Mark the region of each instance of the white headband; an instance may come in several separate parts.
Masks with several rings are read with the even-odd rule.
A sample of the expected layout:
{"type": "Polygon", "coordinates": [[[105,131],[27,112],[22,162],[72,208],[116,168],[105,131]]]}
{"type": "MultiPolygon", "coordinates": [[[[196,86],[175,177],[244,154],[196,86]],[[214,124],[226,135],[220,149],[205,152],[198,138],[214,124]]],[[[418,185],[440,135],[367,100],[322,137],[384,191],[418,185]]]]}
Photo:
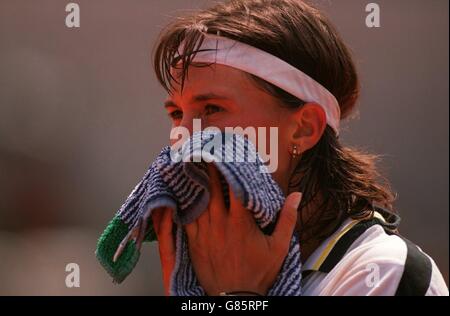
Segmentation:
{"type": "MultiPolygon", "coordinates": [[[[277,57],[257,48],[231,39],[207,33],[202,33],[206,36],[199,50],[209,50],[207,51],[198,51],[192,61],[204,63],[216,63],[232,67],[254,75],[280,88],[306,102],[314,102],[320,105],[324,110],[326,115],[327,123],[333,128],[337,135],[339,134],[340,108],[336,99],[327,89],[303,72],[277,57]]],[[[183,47],[184,41],[180,46],[183,47]]]]}

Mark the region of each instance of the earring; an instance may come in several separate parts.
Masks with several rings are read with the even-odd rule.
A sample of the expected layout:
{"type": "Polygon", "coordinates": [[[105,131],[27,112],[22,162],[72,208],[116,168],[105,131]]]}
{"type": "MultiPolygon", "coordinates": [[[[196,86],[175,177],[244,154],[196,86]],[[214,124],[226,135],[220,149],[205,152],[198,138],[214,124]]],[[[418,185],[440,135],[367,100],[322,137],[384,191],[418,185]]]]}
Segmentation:
{"type": "Polygon", "coordinates": [[[298,153],[297,145],[293,145],[292,156],[294,159],[297,157],[298,153]]]}

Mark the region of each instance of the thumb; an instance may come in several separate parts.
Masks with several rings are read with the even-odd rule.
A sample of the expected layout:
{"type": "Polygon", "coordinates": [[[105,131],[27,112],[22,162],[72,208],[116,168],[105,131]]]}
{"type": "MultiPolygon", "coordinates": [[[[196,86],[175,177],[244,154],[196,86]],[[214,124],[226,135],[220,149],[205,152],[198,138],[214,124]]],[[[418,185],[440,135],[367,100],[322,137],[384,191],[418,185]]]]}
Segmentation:
{"type": "Polygon", "coordinates": [[[274,243],[274,246],[280,249],[284,252],[287,252],[291,238],[295,228],[297,220],[298,207],[300,204],[302,197],[302,193],[298,192],[292,192],[286,199],[283,207],[280,213],[279,217],[278,222],[272,235],[271,234],[272,243],[274,243]]]}

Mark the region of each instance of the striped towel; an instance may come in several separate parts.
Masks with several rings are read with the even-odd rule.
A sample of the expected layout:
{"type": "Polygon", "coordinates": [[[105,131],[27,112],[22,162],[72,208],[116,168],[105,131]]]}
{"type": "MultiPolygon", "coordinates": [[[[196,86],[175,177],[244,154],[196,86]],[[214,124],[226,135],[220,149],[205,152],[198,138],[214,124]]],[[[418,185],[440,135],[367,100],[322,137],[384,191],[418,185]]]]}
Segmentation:
{"type": "MultiPolygon", "coordinates": [[[[275,226],[278,214],[284,203],[283,193],[266,169],[253,144],[241,135],[202,131],[196,133],[178,149],[164,148],[104,231],[97,244],[96,255],[100,262],[116,283],[122,282],[131,272],[139,259],[141,244],[131,237],[143,232],[141,239],[148,241],[157,240],[151,221],[151,211],[157,208],[166,207],[175,210],[173,219],[176,226],[176,258],[174,270],[171,275],[170,294],[186,296],[206,295],[195,275],[188,251],[187,236],[182,226],[193,221],[207,208],[209,200],[207,162],[214,163],[220,173],[226,207],[229,207],[228,185],[246,209],[252,212],[256,222],[265,234],[271,234],[275,226]],[[113,257],[119,247],[123,249],[118,259],[113,257]]],[[[275,296],[300,295],[301,267],[298,235],[294,232],[286,258],[274,284],[269,290],[268,295],[275,296]]]]}

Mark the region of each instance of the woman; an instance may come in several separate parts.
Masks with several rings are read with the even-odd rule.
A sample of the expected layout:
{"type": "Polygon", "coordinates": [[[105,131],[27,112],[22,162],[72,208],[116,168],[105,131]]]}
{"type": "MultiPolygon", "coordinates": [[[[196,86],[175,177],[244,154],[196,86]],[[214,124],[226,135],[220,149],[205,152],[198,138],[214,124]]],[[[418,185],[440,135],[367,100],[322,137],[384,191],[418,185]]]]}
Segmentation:
{"type": "MultiPolygon", "coordinates": [[[[338,139],[338,121],[349,116],[354,109],[359,93],[358,78],[351,55],[334,28],[323,14],[311,5],[299,0],[238,0],[216,5],[212,8],[178,19],[163,31],[155,51],[154,64],[158,79],[169,93],[166,108],[174,126],[192,130],[193,119],[201,118],[203,127],[278,127],[278,166],[273,176],[287,197],[274,233],[268,237],[260,231],[249,213],[234,202],[229,210],[225,209],[217,171],[209,167],[211,199],[207,210],[193,223],[186,225],[190,255],[197,278],[208,295],[235,292],[265,295],[277,276],[286,254],[290,237],[294,229],[299,231],[303,268],[303,295],[448,295],[448,290],[434,261],[414,245],[395,234],[399,217],[391,210],[394,196],[385,181],[381,181],[374,164],[374,157],[344,146],[338,139]],[[208,34],[242,43],[270,55],[268,63],[258,63],[264,54],[255,53],[255,58],[246,59],[251,65],[222,62],[204,63],[194,58],[208,34]],[[315,82],[315,88],[327,95],[327,100],[305,100],[282,88],[291,86],[280,78],[272,81],[272,76],[254,75],[265,69],[272,72],[280,59],[315,82]]],[[[158,238],[165,287],[167,291],[175,260],[175,247],[172,231],[173,225],[170,212],[159,210],[151,215],[158,238]]]]}

